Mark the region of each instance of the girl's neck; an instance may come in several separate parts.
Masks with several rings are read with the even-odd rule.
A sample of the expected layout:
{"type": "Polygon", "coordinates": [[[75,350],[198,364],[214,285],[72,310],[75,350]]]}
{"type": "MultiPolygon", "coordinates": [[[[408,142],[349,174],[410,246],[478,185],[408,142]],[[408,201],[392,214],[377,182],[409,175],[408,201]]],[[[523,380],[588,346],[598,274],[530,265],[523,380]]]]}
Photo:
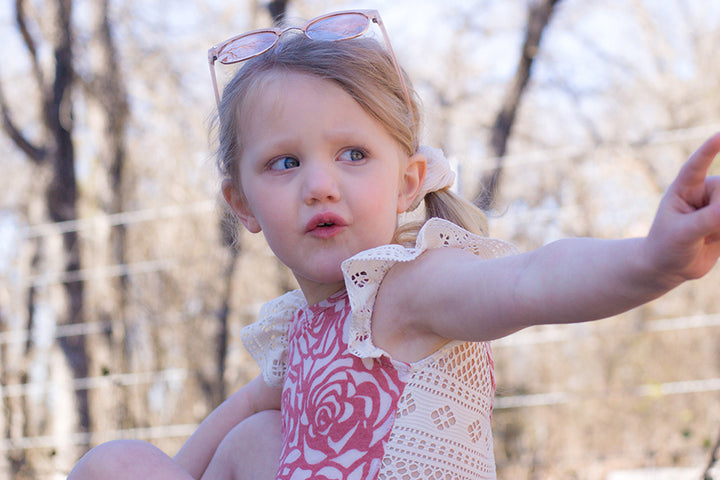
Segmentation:
{"type": "Polygon", "coordinates": [[[308,305],[314,305],[328,298],[338,292],[345,289],[344,281],[333,283],[321,284],[305,282],[298,278],[298,282],[308,305]]]}

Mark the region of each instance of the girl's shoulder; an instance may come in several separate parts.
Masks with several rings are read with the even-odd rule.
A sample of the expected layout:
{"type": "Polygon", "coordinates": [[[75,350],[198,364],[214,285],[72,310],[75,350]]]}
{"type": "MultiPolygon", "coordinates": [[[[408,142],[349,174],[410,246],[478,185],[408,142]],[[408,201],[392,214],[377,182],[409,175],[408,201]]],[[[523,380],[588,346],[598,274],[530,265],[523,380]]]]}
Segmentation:
{"type": "Polygon", "coordinates": [[[361,357],[377,357],[389,354],[374,345],[372,340],[371,323],[375,301],[381,284],[388,272],[396,263],[413,261],[425,251],[440,248],[457,248],[466,250],[483,259],[497,258],[517,253],[517,248],[510,243],[501,240],[479,236],[469,232],[449,221],[433,217],[425,223],[418,234],[415,247],[410,248],[395,244],[385,245],[361,252],[343,262],[342,268],[352,312],[350,327],[349,346],[351,352],[361,357]]]}

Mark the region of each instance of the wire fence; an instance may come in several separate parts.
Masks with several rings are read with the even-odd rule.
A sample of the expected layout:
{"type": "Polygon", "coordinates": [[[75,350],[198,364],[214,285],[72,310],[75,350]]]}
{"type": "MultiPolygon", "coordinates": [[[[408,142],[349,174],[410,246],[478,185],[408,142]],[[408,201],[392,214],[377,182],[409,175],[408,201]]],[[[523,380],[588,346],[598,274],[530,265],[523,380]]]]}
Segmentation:
{"type": "MultiPolygon", "coordinates": [[[[694,378],[689,377],[678,381],[634,384],[615,391],[580,392],[563,389],[515,395],[498,395],[494,407],[498,411],[539,407],[556,407],[605,398],[654,398],[671,395],[714,394],[720,391],[720,378],[694,378]]],[[[91,232],[96,228],[104,228],[216,214],[219,210],[216,201],[202,201],[191,203],[98,216],[66,222],[32,225],[22,228],[19,234],[21,241],[73,232],[91,232]]],[[[0,439],[0,452],[12,452],[36,449],[55,449],[68,444],[79,446],[120,438],[151,440],[186,437],[197,427],[195,423],[181,423],[142,428],[131,428],[75,433],[71,437],[52,435],[28,436],[0,439]]],[[[21,278],[11,287],[17,295],[29,289],[73,282],[89,282],[102,278],[158,274],[182,267],[184,259],[178,257],[151,259],[117,265],[106,265],[69,272],[46,272],[21,278]]],[[[190,374],[185,368],[168,366],[162,369],[75,378],[67,388],[73,391],[98,389],[110,385],[121,388],[161,383],[180,385],[187,381],[190,374]]],[[[641,334],[661,333],[671,335],[679,331],[691,329],[707,329],[709,336],[717,336],[720,331],[720,313],[705,313],[696,315],[671,317],[644,322],[641,334]]],[[[494,349],[523,349],[529,346],[576,341],[578,333],[570,329],[556,328],[543,330],[527,330],[494,342],[494,349]]],[[[543,167],[564,158],[573,158],[582,151],[578,148],[566,148],[509,156],[504,159],[504,168],[517,168],[532,165],[543,167]]],[[[111,321],[93,321],[85,323],[55,326],[49,336],[55,341],[65,338],[108,334],[112,327],[111,321]]],[[[701,139],[720,128],[719,124],[658,133],[645,141],[645,145],[660,145],[701,139]]],[[[47,395],[55,387],[51,381],[31,382],[0,386],[0,399],[20,398],[31,395],[47,395]]],[[[544,212],[541,208],[534,209],[528,218],[509,212],[503,221],[514,222],[536,221],[539,215],[554,215],[559,212],[582,211],[579,205],[562,205],[544,212]]],[[[33,330],[25,328],[0,331],[0,346],[27,343],[33,340],[33,330]]],[[[152,321],[172,328],[187,321],[188,315],[168,314],[152,321]]],[[[595,334],[592,326],[583,333],[589,337],[595,334]]],[[[633,211],[638,207],[628,204],[627,211],[633,211]]],[[[256,310],[258,305],[250,305],[247,310],[256,310]]],[[[493,164],[493,159],[486,159],[485,164],[493,164]]]]}

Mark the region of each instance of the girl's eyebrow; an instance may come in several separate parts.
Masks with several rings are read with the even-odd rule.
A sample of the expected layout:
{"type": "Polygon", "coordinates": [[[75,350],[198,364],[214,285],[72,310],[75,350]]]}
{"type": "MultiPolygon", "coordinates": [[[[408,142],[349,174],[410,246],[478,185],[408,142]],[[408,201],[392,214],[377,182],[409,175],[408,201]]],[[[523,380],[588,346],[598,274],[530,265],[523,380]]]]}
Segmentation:
{"type": "Polygon", "coordinates": [[[340,127],[336,128],[330,129],[323,135],[326,140],[333,142],[353,141],[354,142],[360,141],[364,141],[365,134],[357,129],[351,128],[340,127]]]}
{"type": "Polygon", "coordinates": [[[295,136],[286,135],[283,131],[279,131],[270,136],[264,138],[262,142],[252,142],[256,146],[248,150],[265,155],[269,152],[276,152],[281,153],[286,150],[292,150],[297,143],[295,136]]]}

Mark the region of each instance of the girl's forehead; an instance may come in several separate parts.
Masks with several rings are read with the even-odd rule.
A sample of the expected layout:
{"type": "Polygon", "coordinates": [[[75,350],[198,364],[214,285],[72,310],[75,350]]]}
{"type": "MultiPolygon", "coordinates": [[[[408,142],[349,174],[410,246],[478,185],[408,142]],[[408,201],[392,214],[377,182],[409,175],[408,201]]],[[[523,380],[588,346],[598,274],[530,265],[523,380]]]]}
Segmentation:
{"type": "MultiPolygon", "coordinates": [[[[272,117],[282,113],[287,104],[288,100],[311,96],[315,98],[327,99],[327,102],[319,102],[331,107],[331,97],[336,100],[340,97],[345,101],[351,102],[361,108],[349,93],[344,91],[341,87],[331,80],[310,74],[288,70],[272,70],[259,75],[254,80],[248,91],[245,101],[240,105],[238,113],[241,121],[241,128],[246,128],[254,122],[259,117],[272,117]]],[[[303,121],[300,117],[297,121],[303,121]]]]}
{"type": "Polygon", "coordinates": [[[320,85],[327,81],[315,76],[287,70],[270,70],[261,73],[251,80],[245,100],[241,105],[241,113],[249,112],[255,109],[260,105],[267,105],[280,104],[287,96],[290,92],[292,86],[297,84],[301,80],[307,84],[318,83],[318,89],[320,85]]]}

